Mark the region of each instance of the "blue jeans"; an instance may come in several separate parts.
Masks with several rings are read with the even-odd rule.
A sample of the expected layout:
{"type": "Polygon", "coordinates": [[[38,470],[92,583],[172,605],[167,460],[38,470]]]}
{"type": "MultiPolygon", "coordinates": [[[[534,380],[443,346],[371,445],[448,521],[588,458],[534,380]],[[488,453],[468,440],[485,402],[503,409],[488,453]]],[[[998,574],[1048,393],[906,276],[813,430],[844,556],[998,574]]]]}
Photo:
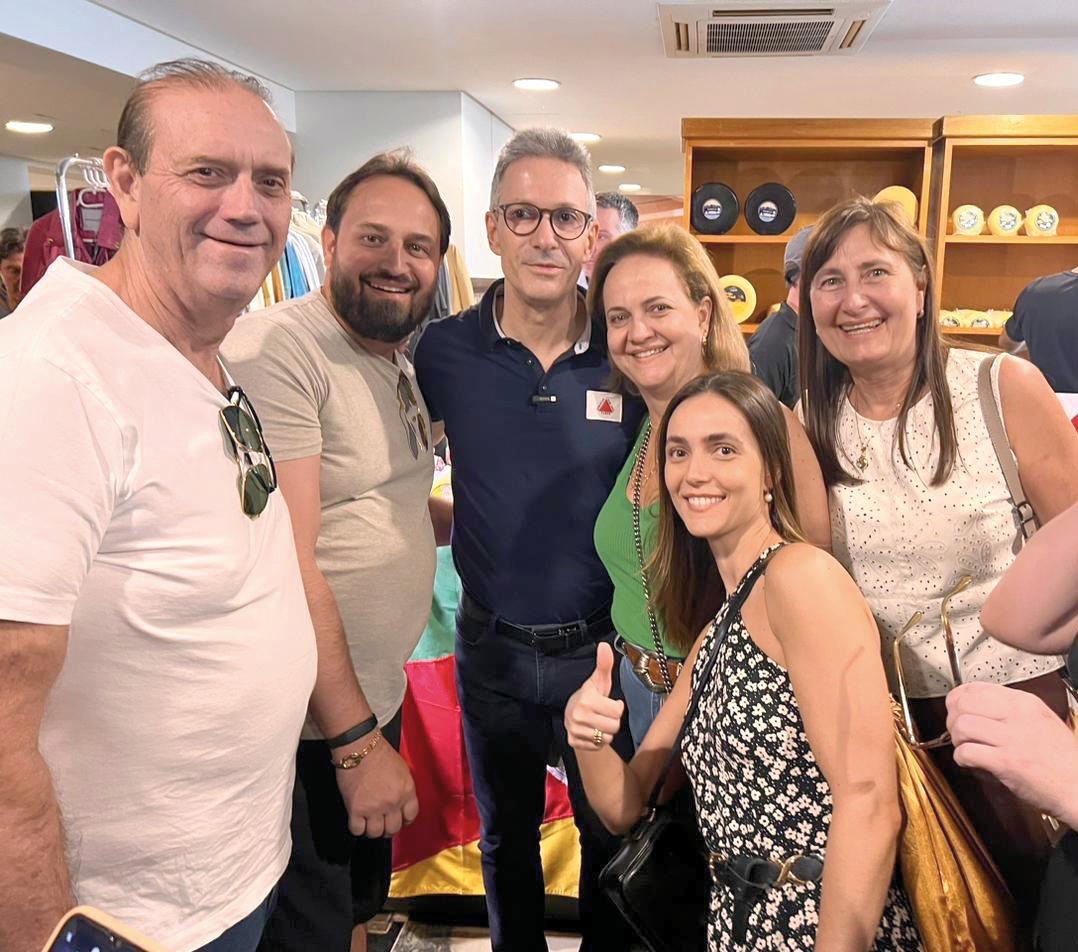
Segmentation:
{"type": "MultiPolygon", "coordinates": [[[[594,671],[596,650],[594,642],[556,656],[543,654],[494,630],[493,621],[482,625],[458,612],[456,650],[457,686],[463,713],[464,738],[481,822],[480,851],[493,952],[545,952],[544,887],[538,832],[544,816],[547,761],[552,750],[562,756],[581,849],[579,908],[583,952],[625,952],[633,943],[632,933],[616,909],[598,889],[598,874],[619,845],[588,806],[573,750],[568,746],[563,719],[566,700],[594,671]]],[[[623,729],[615,740],[615,748],[627,760],[630,740],[623,729]]]]}
{"type": "Polygon", "coordinates": [[[627,710],[630,731],[635,748],[639,748],[647,732],[668,696],[664,693],[653,693],[642,683],[633,670],[632,665],[626,656],[621,656],[620,670],[621,684],[627,710]]]}
{"type": "Polygon", "coordinates": [[[255,952],[266,924],[276,903],[277,889],[275,886],[264,901],[246,917],[232,926],[221,935],[202,947],[198,952],[255,952]]]}

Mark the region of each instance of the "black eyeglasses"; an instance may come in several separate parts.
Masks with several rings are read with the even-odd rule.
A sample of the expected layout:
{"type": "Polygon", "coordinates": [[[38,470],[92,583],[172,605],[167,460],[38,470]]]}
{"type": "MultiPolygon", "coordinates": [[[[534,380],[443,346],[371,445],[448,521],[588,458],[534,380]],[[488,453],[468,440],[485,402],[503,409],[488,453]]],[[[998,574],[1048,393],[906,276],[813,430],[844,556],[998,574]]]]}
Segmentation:
{"type": "Polygon", "coordinates": [[[263,438],[261,426],[253,406],[239,386],[231,386],[226,394],[230,404],[222,408],[219,413],[232,444],[240,471],[239,487],[242,510],[251,519],[257,518],[266,508],[270,494],[277,488],[277,477],[271,453],[263,438]],[[261,461],[251,458],[258,456],[264,457],[261,461]]]}
{"type": "Polygon", "coordinates": [[[413,458],[418,459],[420,442],[424,451],[429,450],[430,446],[426,422],[419,408],[410,380],[404,372],[400,370],[397,386],[397,392],[401,421],[405,428],[413,458]]]}
{"type": "Polygon", "coordinates": [[[509,229],[516,235],[525,236],[532,234],[539,228],[544,215],[548,216],[555,234],[566,240],[573,240],[581,236],[592,219],[590,214],[570,206],[563,206],[551,209],[538,207],[529,203],[511,203],[498,206],[509,229]]]}

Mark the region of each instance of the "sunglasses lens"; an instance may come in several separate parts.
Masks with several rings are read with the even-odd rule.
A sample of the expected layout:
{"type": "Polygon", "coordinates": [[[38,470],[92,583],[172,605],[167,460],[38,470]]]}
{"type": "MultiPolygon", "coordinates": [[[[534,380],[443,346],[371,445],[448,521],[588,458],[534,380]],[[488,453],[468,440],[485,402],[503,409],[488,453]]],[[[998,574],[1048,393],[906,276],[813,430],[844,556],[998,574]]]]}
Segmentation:
{"type": "Polygon", "coordinates": [[[267,506],[272,478],[269,468],[263,464],[259,464],[247,470],[244,474],[242,483],[243,509],[244,513],[252,518],[261,514],[267,506]]]}
{"type": "Polygon", "coordinates": [[[254,452],[263,452],[263,443],[258,429],[250,415],[240,407],[235,405],[231,405],[222,409],[222,414],[236,442],[244,449],[254,452]]]}

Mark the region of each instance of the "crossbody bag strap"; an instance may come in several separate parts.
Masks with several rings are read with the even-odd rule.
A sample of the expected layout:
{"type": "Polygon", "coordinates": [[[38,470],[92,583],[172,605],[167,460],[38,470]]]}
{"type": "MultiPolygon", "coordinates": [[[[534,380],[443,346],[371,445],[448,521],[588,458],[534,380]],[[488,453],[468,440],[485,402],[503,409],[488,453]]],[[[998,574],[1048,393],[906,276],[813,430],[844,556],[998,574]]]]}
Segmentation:
{"type": "Polygon", "coordinates": [[[673,684],[669,672],[669,664],[662,640],[655,611],[652,604],[648,573],[644,553],[641,524],[641,514],[643,474],[652,432],[650,418],[645,425],[646,429],[641,444],[637,459],[632,470],[632,525],[642,587],[652,640],[660,665],[661,677],[667,696],[672,692],[673,684]]]}
{"type": "MultiPolygon", "coordinates": [[[[693,692],[676,739],[669,752],[663,768],[649,798],[647,811],[651,812],[656,807],[663,787],[676,759],[680,756],[681,743],[685,732],[697,710],[719,656],[721,646],[727,636],[732,619],[737,615],[771,558],[783,545],[779,545],[756,563],[744,577],[738,589],[727,602],[722,621],[717,626],[712,642],[711,649],[701,673],[697,687],[693,692]]],[[[691,671],[686,669],[682,676],[692,677],[691,671]]]]}
{"type": "Polygon", "coordinates": [[[1015,511],[1016,528],[1020,534],[1019,543],[1032,537],[1038,527],[1036,515],[1026,496],[1013,455],[999,408],[994,397],[991,377],[993,364],[1004,355],[983,358],[978,369],[978,393],[982,414],[1015,511]]]}

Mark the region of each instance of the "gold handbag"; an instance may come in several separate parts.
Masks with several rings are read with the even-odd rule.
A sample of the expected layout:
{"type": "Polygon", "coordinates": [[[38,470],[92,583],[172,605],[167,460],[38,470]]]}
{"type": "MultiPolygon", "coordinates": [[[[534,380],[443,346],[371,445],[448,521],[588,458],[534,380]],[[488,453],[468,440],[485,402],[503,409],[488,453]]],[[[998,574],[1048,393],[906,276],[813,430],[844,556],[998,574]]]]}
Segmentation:
{"type": "MultiPolygon", "coordinates": [[[[941,772],[932,761],[926,750],[949,743],[947,735],[927,741],[920,741],[909,708],[899,647],[901,640],[924,616],[918,611],[894,640],[893,650],[900,704],[893,704],[899,789],[904,818],[898,846],[899,866],[926,952],[1012,952],[1016,949],[1015,916],[1009,891],[992,859],[941,772]]],[[[952,670],[957,684],[961,682],[957,655],[947,615],[948,600],[970,583],[966,576],[944,600],[941,614],[952,670]]]]}

